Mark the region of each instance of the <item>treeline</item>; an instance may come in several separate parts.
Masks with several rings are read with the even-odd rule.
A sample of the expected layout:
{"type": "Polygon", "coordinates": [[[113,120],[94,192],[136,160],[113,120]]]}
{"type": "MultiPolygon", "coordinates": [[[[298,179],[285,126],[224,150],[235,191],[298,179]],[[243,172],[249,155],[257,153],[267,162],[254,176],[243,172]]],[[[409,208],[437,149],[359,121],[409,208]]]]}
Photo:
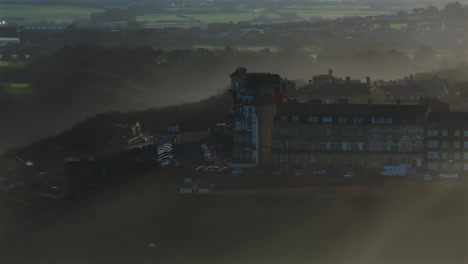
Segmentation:
{"type": "Polygon", "coordinates": [[[16,153],[43,164],[55,161],[62,162],[64,157],[71,156],[90,155],[109,152],[118,147],[114,140],[121,138],[120,131],[117,125],[124,124],[130,125],[139,122],[143,125],[145,131],[150,133],[159,135],[167,133],[167,127],[177,124],[185,131],[206,130],[213,125],[219,122],[227,122],[230,120],[231,100],[231,96],[226,90],[216,95],[194,103],[188,103],[159,108],[152,108],[142,111],[136,111],[125,113],[116,111],[99,114],[79,122],[70,128],[56,135],[35,142],[24,147],[10,150],[7,156],[11,156],[16,153]]]}

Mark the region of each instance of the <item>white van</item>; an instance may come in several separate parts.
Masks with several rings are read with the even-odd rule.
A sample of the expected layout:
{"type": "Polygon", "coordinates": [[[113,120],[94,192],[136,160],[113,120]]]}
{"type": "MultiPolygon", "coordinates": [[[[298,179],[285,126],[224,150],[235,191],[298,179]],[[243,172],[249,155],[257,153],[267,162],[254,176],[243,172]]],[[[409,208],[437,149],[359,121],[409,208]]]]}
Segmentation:
{"type": "Polygon", "coordinates": [[[406,166],[399,165],[401,166],[384,166],[380,174],[386,176],[404,176],[407,174],[407,170],[406,166]]]}

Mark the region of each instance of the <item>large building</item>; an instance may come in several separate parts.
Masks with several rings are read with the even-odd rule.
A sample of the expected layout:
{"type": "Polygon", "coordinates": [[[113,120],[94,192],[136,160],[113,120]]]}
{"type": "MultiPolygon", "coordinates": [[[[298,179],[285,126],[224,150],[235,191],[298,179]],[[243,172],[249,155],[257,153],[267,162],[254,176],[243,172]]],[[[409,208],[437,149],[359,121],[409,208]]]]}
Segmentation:
{"type": "Polygon", "coordinates": [[[234,122],[233,126],[234,146],[233,157],[228,161],[228,165],[235,167],[254,167],[260,164],[265,164],[271,161],[271,147],[273,127],[273,120],[278,108],[282,105],[285,99],[282,87],[285,81],[278,74],[262,73],[247,73],[246,68],[237,68],[235,72],[230,75],[231,79],[231,87],[230,91],[233,98],[233,112],[234,122]]]}
{"type": "Polygon", "coordinates": [[[425,159],[425,168],[431,172],[437,172],[449,174],[460,173],[468,171],[468,113],[464,112],[443,112],[437,113],[430,113],[426,126],[425,143],[427,152],[425,159]]]}
{"type": "Polygon", "coordinates": [[[403,165],[409,168],[423,167],[424,145],[424,126],[429,110],[426,105],[383,105],[338,103],[334,104],[306,103],[287,103],[280,110],[274,120],[273,157],[276,164],[283,167],[317,168],[334,167],[345,167],[354,168],[358,167],[375,168],[380,168],[385,165],[403,165]]]}

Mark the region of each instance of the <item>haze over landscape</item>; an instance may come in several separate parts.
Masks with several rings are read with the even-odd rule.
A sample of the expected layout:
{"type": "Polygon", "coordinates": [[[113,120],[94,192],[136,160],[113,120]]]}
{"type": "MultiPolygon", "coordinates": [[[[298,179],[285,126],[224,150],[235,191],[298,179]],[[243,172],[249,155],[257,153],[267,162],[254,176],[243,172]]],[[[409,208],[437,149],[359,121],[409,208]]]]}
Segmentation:
{"type": "Polygon", "coordinates": [[[466,218],[468,151],[468,83],[468,0],[248,0],[0,0],[0,201],[0,258],[9,263],[191,263],[436,263],[465,263],[468,259],[466,218]]]}

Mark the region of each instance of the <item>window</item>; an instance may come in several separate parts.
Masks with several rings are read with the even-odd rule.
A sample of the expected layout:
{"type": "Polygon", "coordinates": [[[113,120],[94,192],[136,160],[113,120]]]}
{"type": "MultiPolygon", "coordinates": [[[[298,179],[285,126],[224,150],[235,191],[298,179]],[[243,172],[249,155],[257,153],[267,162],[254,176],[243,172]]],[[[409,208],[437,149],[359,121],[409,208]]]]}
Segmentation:
{"type": "Polygon", "coordinates": [[[448,136],[448,130],[442,130],[442,136],[448,136]]]}
{"type": "Polygon", "coordinates": [[[299,117],[295,116],[293,116],[292,119],[293,122],[298,122],[299,121],[299,117]]]}
{"type": "Polygon", "coordinates": [[[464,130],[464,136],[467,137],[468,135],[468,130],[464,130]]]}
{"type": "Polygon", "coordinates": [[[390,117],[373,117],[372,119],[372,123],[380,123],[378,124],[387,123],[392,123],[392,118],[390,117]]]}
{"type": "Polygon", "coordinates": [[[323,122],[325,123],[329,123],[333,122],[333,118],[331,117],[323,117],[323,122]]]}
{"type": "Polygon", "coordinates": [[[427,169],[432,170],[437,170],[438,168],[438,163],[427,163],[427,169]]]}
{"type": "Polygon", "coordinates": [[[310,131],[311,136],[317,136],[318,134],[318,128],[316,127],[312,127],[310,131]]]}
{"type": "Polygon", "coordinates": [[[302,145],[298,142],[291,142],[290,141],[289,146],[292,146],[295,150],[299,150],[300,149],[300,145],[302,145]]]}
{"type": "Polygon", "coordinates": [[[454,148],[461,148],[461,143],[459,142],[454,142],[454,148]]]}
{"type": "Polygon", "coordinates": [[[468,141],[464,141],[463,144],[464,144],[464,148],[468,148],[468,141]]]}
{"type": "Polygon", "coordinates": [[[447,170],[448,168],[448,164],[446,163],[442,163],[441,166],[442,171],[443,170],[447,170]]]}
{"type": "Polygon", "coordinates": [[[427,147],[430,148],[438,148],[438,141],[427,141],[427,147]]]}
{"type": "Polygon", "coordinates": [[[287,116],[281,116],[280,119],[280,121],[285,122],[287,121],[287,116]]]}
{"type": "Polygon", "coordinates": [[[381,149],[381,143],[376,142],[372,142],[371,144],[370,142],[370,151],[380,151],[381,149]]]}
{"type": "Polygon", "coordinates": [[[468,152],[464,152],[463,155],[463,159],[468,159],[468,152]]]}
{"type": "Polygon", "coordinates": [[[416,151],[422,151],[423,144],[419,142],[417,143],[416,144],[416,151]]]}
{"type": "Polygon", "coordinates": [[[310,144],[309,142],[309,149],[312,150],[316,150],[316,146],[317,147],[315,142],[311,142],[310,144]]]}
{"type": "Polygon", "coordinates": [[[468,163],[464,163],[463,171],[464,170],[468,170],[468,163]]]}
{"type": "Polygon", "coordinates": [[[441,155],[443,159],[448,159],[448,153],[447,152],[443,152],[441,155]]]}
{"type": "Polygon", "coordinates": [[[353,122],[356,123],[363,123],[364,119],[363,117],[355,117],[354,119],[353,117],[353,122]]]}
{"type": "Polygon", "coordinates": [[[331,142],[325,142],[325,149],[327,150],[331,150],[331,142]]]}
{"type": "Polygon", "coordinates": [[[349,142],[342,142],[342,149],[341,147],[342,151],[344,151],[351,150],[351,143],[349,142]]]}
{"type": "Polygon", "coordinates": [[[390,128],[388,128],[387,131],[387,137],[392,137],[393,135],[393,130],[390,128]]]}
{"type": "Polygon", "coordinates": [[[380,129],[378,128],[373,128],[371,129],[372,133],[372,136],[375,137],[379,137],[380,135],[380,129]]]}
{"type": "Polygon", "coordinates": [[[313,163],[311,164],[316,163],[318,162],[318,160],[317,156],[313,155],[312,155],[310,156],[309,157],[309,163],[313,163]]]}
{"type": "Polygon", "coordinates": [[[338,120],[339,123],[347,123],[348,122],[348,118],[344,117],[340,117],[338,120]]]}
{"type": "Polygon", "coordinates": [[[454,159],[460,159],[460,153],[454,153],[454,159]]]}
{"type": "Polygon", "coordinates": [[[302,157],[300,156],[296,156],[295,163],[297,164],[301,164],[302,162],[302,157]]]}
{"type": "Polygon", "coordinates": [[[428,130],[427,131],[427,135],[430,136],[438,136],[438,130],[432,129],[428,130]]]}
{"type": "Polygon", "coordinates": [[[288,162],[289,158],[287,154],[280,154],[279,157],[280,162],[288,162]]]}
{"type": "Polygon", "coordinates": [[[363,151],[364,149],[364,142],[358,142],[357,144],[357,148],[359,151],[363,151]]]}
{"type": "Polygon", "coordinates": [[[309,122],[314,123],[318,122],[318,117],[309,117],[308,120],[309,122]]]}
{"type": "Polygon", "coordinates": [[[438,152],[428,152],[428,158],[431,159],[437,159],[438,157],[438,152]]]}
{"type": "Polygon", "coordinates": [[[388,151],[392,151],[393,150],[393,146],[392,143],[387,143],[386,146],[386,150],[388,151]]]}
{"type": "Polygon", "coordinates": [[[447,141],[443,141],[442,143],[441,141],[441,147],[444,148],[448,148],[448,142],[447,141]]]}
{"type": "Polygon", "coordinates": [[[407,135],[408,137],[408,129],[402,129],[401,132],[402,132],[402,136],[406,137],[407,135]]]}
{"type": "Polygon", "coordinates": [[[285,136],[289,135],[288,134],[288,129],[284,127],[282,129],[281,127],[280,135],[285,136]]]}
{"type": "Polygon", "coordinates": [[[411,143],[409,142],[401,142],[400,147],[400,151],[411,151],[411,143]]]}
{"type": "Polygon", "coordinates": [[[394,101],[395,100],[395,96],[391,95],[393,96],[390,96],[390,100],[394,101]]]}
{"type": "Polygon", "coordinates": [[[287,144],[285,143],[287,142],[281,141],[279,143],[279,149],[286,149],[287,144]]]}
{"type": "Polygon", "coordinates": [[[331,134],[331,128],[326,128],[326,136],[331,136],[332,132],[331,134]]]}
{"type": "Polygon", "coordinates": [[[295,131],[295,135],[298,136],[300,135],[300,128],[296,128],[295,131]]]}
{"type": "Polygon", "coordinates": [[[342,129],[342,136],[350,136],[350,131],[349,127],[346,127],[342,129]]]}
{"type": "Polygon", "coordinates": [[[363,137],[364,135],[364,129],[362,128],[358,128],[358,136],[363,137]]]}
{"type": "Polygon", "coordinates": [[[454,136],[460,136],[461,135],[461,131],[459,130],[455,130],[454,132],[454,136]]]}

